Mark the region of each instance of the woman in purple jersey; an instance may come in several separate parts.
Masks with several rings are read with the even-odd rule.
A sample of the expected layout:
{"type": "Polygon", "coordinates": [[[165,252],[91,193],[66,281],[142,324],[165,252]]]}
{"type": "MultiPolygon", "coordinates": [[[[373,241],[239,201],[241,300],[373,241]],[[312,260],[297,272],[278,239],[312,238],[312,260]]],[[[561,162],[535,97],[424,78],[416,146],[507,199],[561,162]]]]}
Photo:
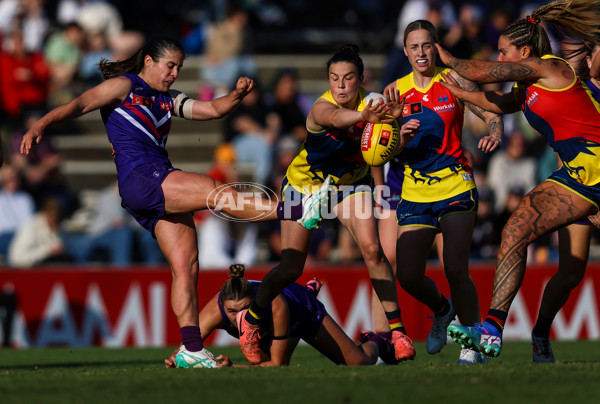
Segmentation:
{"type": "Polygon", "coordinates": [[[257,220],[290,219],[297,220],[306,227],[317,226],[320,204],[311,194],[299,205],[286,209],[275,201],[239,199],[236,190],[204,175],[177,170],[171,165],[165,147],[171,123],[171,115],[196,120],[208,120],[221,118],[233,110],[254,87],[254,81],[245,77],[240,77],[231,93],[211,101],[191,100],[186,94],[169,89],[180,73],[185,55],[184,48],[175,40],[168,37],[153,37],[143,48],[127,59],[114,62],[102,60],[99,67],[106,80],[68,103],[54,109],[43,117],[22,137],[21,153],[28,154],[33,145],[39,143],[47,126],[75,118],[99,108],[112,146],[117,172],[122,205],[135,217],[137,221],[154,235],[172,270],[173,277],[171,295],[172,307],[179,324],[185,349],[179,352],[177,364],[182,367],[216,367],[217,363],[212,354],[203,347],[198,321],[198,301],[197,288],[198,256],[197,237],[192,215],[194,211],[216,207],[234,217],[247,220],[257,220]],[[221,204],[222,200],[241,201],[242,205],[221,204]]]}
{"type": "MultiPolygon", "coordinates": [[[[289,365],[291,357],[298,343],[302,339],[336,364],[353,365],[374,365],[379,355],[385,361],[395,362],[393,346],[386,340],[366,331],[361,334],[362,345],[358,346],[348,337],[340,326],[327,313],[324,306],[316,297],[321,285],[318,280],[312,280],[304,287],[297,283],[293,283],[285,288],[283,292],[274,299],[269,310],[261,320],[261,353],[262,359],[256,366],[284,366],[289,365]]],[[[199,321],[204,339],[215,329],[223,329],[236,338],[240,338],[236,318],[241,311],[248,308],[261,282],[244,280],[245,266],[237,264],[230,267],[229,272],[230,279],[225,282],[220,292],[209,301],[200,312],[199,321]]],[[[234,364],[228,356],[222,355],[216,357],[220,367],[235,366],[249,366],[234,364]]],[[[175,367],[175,358],[180,348],[177,348],[165,362],[167,368],[175,367]]]]}

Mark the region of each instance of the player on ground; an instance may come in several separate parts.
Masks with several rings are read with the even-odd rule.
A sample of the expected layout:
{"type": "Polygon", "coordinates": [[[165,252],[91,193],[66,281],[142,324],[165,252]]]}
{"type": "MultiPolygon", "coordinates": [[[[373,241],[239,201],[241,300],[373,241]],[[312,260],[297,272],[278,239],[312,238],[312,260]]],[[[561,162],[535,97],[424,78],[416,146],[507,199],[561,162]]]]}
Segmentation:
{"type": "Polygon", "coordinates": [[[568,62],[552,55],[549,37],[539,22],[543,21],[588,44],[594,44],[600,33],[600,2],[588,0],[559,0],[540,7],[529,16],[510,24],[501,34],[498,44],[499,51],[498,62],[489,62],[457,59],[438,46],[442,61],[466,78],[482,83],[518,81],[510,93],[488,92],[468,92],[458,88],[450,78],[446,86],[458,97],[484,109],[498,113],[512,113],[522,110],[529,123],[542,134],[561,159],[563,166],[525,196],[504,227],[497,261],[491,306],[484,323],[472,327],[451,325],[447,331],[457,342],[474,347],[489,356],[499,356],[502,346],[502,332],[510,306],[522,282],[526,268],[527,246],[543,235],[581,220],[597,212],[600,201],[600,161],[596,153],[600,145],[600,108],[568,62]]]}
{"type": "MultiPolygon", "coordinates": [[[[103,121],[110,141],[117,170],[119,190],[123,205],[140,224],[153,234],[171,267],[173,277],[171,295],[172,307],[178,321],[185,349],[180,352],[178,366],[216,367],[217,363],[210,352],[203,347],[198,321],[198,302],[197,289],[198,257],[197,236],[191,212],[219,206],[218,196],[235,201],[239,200],[237,192],[205,175],[180,171],[174,168],[168,158],[166,147],[172,115],[195,120],[207,120],[220,118],[233,110],[254,87],[254,82],[246,77],[239,78],[232,93],[214,100],[205,102],[189,99],[186,94],[169,89],[178,77],[185,55],[184,49],[176,40],[166,37],[154,37],[142,48],[128,59],[112,62],[104,60],[99,64],[105,81],[66,104],[54,109],[43,117],[22,137],[21,152],[27,154],[34,145],[40,142],[45,129],[50,125],[70,120],[100,108],[103,121]],[[222,191],[213,193],[219,186],[222,191]]],[[[225,204],[224,212],[241,219],[262,218],[261,220],[286,219],[300,220],[299,228],[305,225],[312,228],[318,224],[320,209],[320,197],[326,197],[326,188],[315,197],[304,200],[304,216],[302,205],[287,207],[274,201],[257,200],[243,205],[225,204]]]]}
{"type": "MultiPolygon", "coordinates": [[[[382,304],[392,331],[392,340],[397,360],[412,359],[415,355],[415,351],[401,321],[393,272],[382,253],[373,212],[373,200],[369,167],[362,157],[360,141],[363,130],[367,122],[377,123],[392,120],[384,118],[387,113],[399,119],[402,111],[398,98],[387,103],[366,101],[368,93],[362,86],[364,66],[355,45],[342,46],[327,62],[329,89],[313,105],[306,122],[308,136],[301,149],[288,168],[282,187],[282,200],[297,200],[307,188],[320,187],[325,177],[331,176],[339,192],[331,196],[334,214],[353,236],[364,258],[374,288],[382,304]],[[362,210],[367,215],[356,214],[362,210]]],[[[245,312],[241,325],[242,335],[240,345],[243,353],[252,364],[260,360],[258,341],[259,322],[272,300],[302,275],[312,232],[293,222],[282,222],[282,246],[281,263],[266,275],[249,310],[245,312]]],[[[410,134],[405,127],[415,123],[407,122],[401,131],[400,148],[405,145],[410,134]]]]}
{"type": "MultiPolygon", "coordinates": [[[[396,213],[397,226],[394,232],[397,275],[401,286],[415,298],[429,307],[434,312],[434,321],[427,340],[427,353],[439,353],[446,343],[446,328],[457,314],[462,324],[472,325],[480,319],[476,289],[467,269],[472,235],[476,219],[478,195],[472,171],[463,152],[461,141],[465,105],[440,84],[443,73],[460,80],[460,86],[468,90],[476,90],[475,83],[461,78],[450,69],[435,66],[436,54],[437,32],[433,24],[425,20],[417,20],[409,24],[404,33],[404,50],[412,67],[411,73],[389,84],[384,92],[388,97],[396,91],[406,99],[403,116],[419,120],[420,125],[414,138],[391,164],[391,175],[402,178],[401,194],[396,213]],[[436,235],[441,232],[443,241],[443,267],[450,287],[451,299],[444,297],[432,280],[425,275],[427,260],[436,235]]],[[[501,142],[503,123],[497,114],[486,112],[472,105],[467,105],[476,115],[487,123],[490,134],[480,140],[479,147],[486,152],[493,151],[501,142]]],[[[470,349],[462,349],[458,364],[475,364],[483,361],[478,351],[470,349]]]]}
{"type": "MultiPolygon", "coordinates": [[[[368,332],[361,334],[362,345],[358,346],[347,336],[339,325],[327,313],[324,306],[316,297],[321,286],[319,280],[312,280],[304,287],[295,282],[286,287],[282,293],[275,298],[261,320],[261,332],[260,345],[261,360],[254,365],[265,366],[287,366],[298,343],[302,339],[336,364],[353,365],[374,365],[380,355],[385,361],[394,361],[394,349],[389,342],[368,332]]],[[[199,315],[200,329],[205,340],[214,329],[224,329],[235,338],[239,338],[236,316],[243,310],[248,308],[260,284],[258,281],[249,281],[244,279],[244,265],[231,265],[229,272],[230,279],[225,282],[219,293],[204,306],[199,315]]],[[[229,357],[221,355],[216,358],[220,367],[235,366],[229,357]]],[[[175,367],[176,357],[180,347],[165,361],[166,367],[175,367]]]]}

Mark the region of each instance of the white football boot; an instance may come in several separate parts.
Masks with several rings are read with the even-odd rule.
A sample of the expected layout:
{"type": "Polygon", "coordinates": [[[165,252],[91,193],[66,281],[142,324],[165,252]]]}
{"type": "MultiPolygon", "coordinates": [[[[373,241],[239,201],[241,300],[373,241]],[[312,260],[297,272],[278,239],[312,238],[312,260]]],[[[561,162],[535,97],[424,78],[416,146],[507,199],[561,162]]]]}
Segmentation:
{"type": "Polygon", "coordinates": [[[200,351],[196,352],[188,351],[183,344],[179,350],[175,358],[175,363],[178,368],[217,368],[218,366],[217,362],[213,354],[205,348],[200,351]]]}

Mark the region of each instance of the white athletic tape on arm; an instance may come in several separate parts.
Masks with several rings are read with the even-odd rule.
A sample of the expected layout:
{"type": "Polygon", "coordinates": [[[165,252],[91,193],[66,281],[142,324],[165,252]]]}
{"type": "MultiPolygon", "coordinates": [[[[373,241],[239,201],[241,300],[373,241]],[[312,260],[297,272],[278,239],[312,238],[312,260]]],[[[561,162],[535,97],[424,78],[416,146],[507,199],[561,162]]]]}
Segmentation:
{"type": "Polygon", "coordinates": [[[173,100],[174,104],[173,114],[176,116],[185,118],[186,119],[193,119],[193,105],[195,102],[195,100],[189,98],[188,95],[182,92],[177,95],[173,100]]]}

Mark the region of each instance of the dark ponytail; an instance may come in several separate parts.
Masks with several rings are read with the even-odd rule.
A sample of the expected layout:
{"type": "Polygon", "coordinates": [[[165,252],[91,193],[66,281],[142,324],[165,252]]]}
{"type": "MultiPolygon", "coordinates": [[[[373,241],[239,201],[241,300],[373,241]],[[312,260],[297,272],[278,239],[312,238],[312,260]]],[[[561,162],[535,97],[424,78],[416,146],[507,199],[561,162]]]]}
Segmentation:
{"type": "Polygon", "coordinates": [[[98,65],[104,79],[110,79],[128,73],[139,74],[142,70],[144,66],[144,59],[147,54],[156,62],[169,51],[180,51],[185,59],[185,52],[183,47],[178,41],[173,38],[165,36],[155,36],[150,39],[143,47],[127,59],[116,61],[110,61],[106,59],[102,59],[98,65]]]}

